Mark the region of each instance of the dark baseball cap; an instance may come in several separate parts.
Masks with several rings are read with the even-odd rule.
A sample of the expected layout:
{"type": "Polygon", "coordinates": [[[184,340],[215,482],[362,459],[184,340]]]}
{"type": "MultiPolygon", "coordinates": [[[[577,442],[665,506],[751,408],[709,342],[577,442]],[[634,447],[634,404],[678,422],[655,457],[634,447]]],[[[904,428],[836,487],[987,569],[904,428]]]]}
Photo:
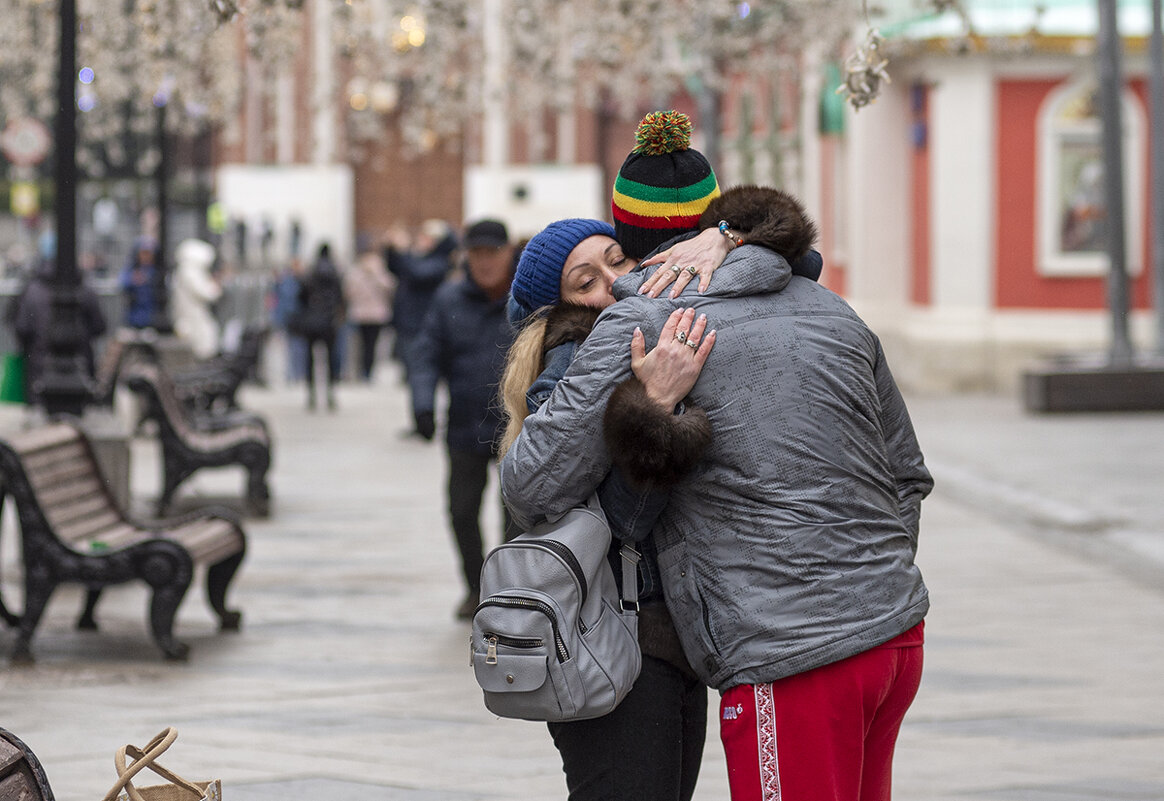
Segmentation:
{"type": "Polygon", "coordinates": [[[486,219],[474,223],[467,228],[464,238],[464,247],[468,249],[480,247],[500,248],[508,244],[509,240],[507,228],[501,221],[486,219]]]}

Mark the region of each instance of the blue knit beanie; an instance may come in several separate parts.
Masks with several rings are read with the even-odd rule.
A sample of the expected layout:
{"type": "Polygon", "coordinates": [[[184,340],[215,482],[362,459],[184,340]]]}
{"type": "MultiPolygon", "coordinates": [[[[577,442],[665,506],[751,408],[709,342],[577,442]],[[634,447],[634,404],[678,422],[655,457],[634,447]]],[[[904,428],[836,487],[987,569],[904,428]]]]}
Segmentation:
{"type": "Polygon", "coordinates": [[[579,218],[570,218],[553,222],[530,240],[522,252],[511,287],[512,298],[524,308],[533,311],[541,307],[558,303],[560,299],[561,274],[570,252],[583,240],[593,235],[602,235],[615,238],[615,229],[609,224],[599,220],[579,218]]]}

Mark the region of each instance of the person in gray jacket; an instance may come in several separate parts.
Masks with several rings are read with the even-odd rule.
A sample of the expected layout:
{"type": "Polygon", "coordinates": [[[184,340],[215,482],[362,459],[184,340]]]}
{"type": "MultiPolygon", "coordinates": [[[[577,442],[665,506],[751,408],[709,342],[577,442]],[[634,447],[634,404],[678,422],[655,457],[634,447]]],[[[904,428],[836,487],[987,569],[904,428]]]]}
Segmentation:
{"type": "Polygon", "coordinates": [[[604,429],[603,411],[621,404],[611,393],[631,375],[628,343],[637,327],[653,343],[673,309],[693,306],[718,331],[717,345],[689,396],[710,419],[713,437],[701,463],[677,482],[653,532],[666,600],[689,662],[701,679],[721,692],[721,727],[733,799],[888,799],[893,749],[899,727],[920,683],[923,621],[930,601],[915,562],[921,502],[933,487],[906,409],[876,335],[840,297],[809,279],[792,275],[785,258],[747,243],[751,223],[740,200],[749,192],[777,193],[771,198],[800,205],[782,193],[745,186],[713,200],[699,222],[702,228],[719,226],[736,247],[704,294],[689,286],[678,298],[650,298],[636,293],[652,271],[637,271],[615,282],[616,302],[603,312],[561,383],[537,412],[530,415],[501,464],[502,490],[508,507],[522,524],[564,512],[588,498],[612,467],[610,441],[629,432],[604,429]]]}

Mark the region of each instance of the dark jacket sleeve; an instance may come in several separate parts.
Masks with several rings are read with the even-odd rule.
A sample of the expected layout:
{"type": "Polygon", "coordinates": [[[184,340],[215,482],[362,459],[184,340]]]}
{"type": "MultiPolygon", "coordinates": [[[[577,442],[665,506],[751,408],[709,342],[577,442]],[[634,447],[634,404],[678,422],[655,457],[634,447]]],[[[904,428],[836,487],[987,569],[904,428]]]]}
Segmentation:
{"type": "Polygon", "coordinates": [[[411,344],[407,355],[408,377],[414,414],[434,411],[437,386],[443,375],[445,300],[447,295],[438,295],[428,310],[419,333],[411,344]]]}

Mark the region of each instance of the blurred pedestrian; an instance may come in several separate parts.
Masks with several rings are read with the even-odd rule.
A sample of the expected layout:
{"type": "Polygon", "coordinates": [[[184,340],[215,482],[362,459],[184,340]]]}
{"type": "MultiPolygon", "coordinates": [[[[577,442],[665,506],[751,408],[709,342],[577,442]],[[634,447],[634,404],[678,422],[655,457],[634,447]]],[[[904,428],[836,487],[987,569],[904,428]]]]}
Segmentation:
{"type": "MultiPolygon", "coordinates": [[[[446,440],[448,456],[448,509],[466,586],[466,595],[456,610],[457,618],[469,619],[478,604],[483,550],[480,511],[491,463],[495,460],[503,424],[495,395],[513,333],[506,314],[506,303],[514,269],[514,256],[505,225],[495,220],[480,220],[466,230],[467,276],[445,283],[436,294],[416,341],[409,376],[416,433],[430,441],[436,432],[435,399],[438,385],[443,382],[448,390],[446,440]]],[[[506,513],[503,524],[506,540],[518,534],[506,513]]]]}
{"type": "Polygon", "coordinates": [[[213,310],[214,305],[222,295],[222,286],[213,273],[213,269],[217,254],[215,248],[207,242],[197,239],[187,239],[179,243],[175,251],[175,266],[171,294],[175,334],[189,346],[194,356],[201,360],[210,358],[218,353],[220,344],[220,327],[213,310]]]}
{"type": "Polygon", "coordinates": [[[317,346],[323,346],[325,353],[324,367],[326,379],[325,392],[328,409],[334,411],[337,407],[334,386],[339,379],[339,365],[336,356],[337,335],[344,318],[344,298],[342,280],[332,256],[329,243],[322,243],[314,264],[302,282],[297,327],[306,342],[307,409],[316,409],[315,372],[317,346]]]}
{"type": "Polygon", "coordinates": [[[152,237],[140,236],[135,239],[129,261],[120,274],[119,282],[125,301],[124,324],[129,327],[140,329],[154,326],[158,307],[156,295],[158,262],[157,243],[152,237]]]}
{"type": "Polygon", "coordinates": [[[305,270],[302,259],[294,255],[290,261],[279,273],[272,288],[273,297],[271,318],[273,326],[282,333],[286,341],[286,356],[287,360],[285,377],[288,382],[297,382],[304,379],[306,372],[306,343],[302,335],[294,326],[300,309],[300,299],[301,281],[305,270]]]}
{"type": "Polygon", "coordinates": [[[348,319],[355,327],[360,339],[361,353],[359,372],[360,378],[366,382],[371,381],[380,334],[388,321],[394,280],[387,271],[380,255],[372,249],[366,249],[358,256],[355,265],[344,274],[344,291],[348,312],[348,319]]]}
{"type": "MultiPolygon", "coordinates": [[[[54,326],[58,321],[53,319],[52,302],[52,290],[53,265],[45,263],[37,268],[20,294],[13,299],[8,310],[9,320],[25,363],[25,400],[30,405],[38,405],[43,401],[42,382],[47,368],[54,326]]],[[[95,374],[94,342],[107,330],[107,323],[95,292],[87,282],[81,281],[79,300],[79,328],[72,333],[80,338],[78,351],[84,373],[91,379],[95,374]]]]}
{"type": "Polygon", "coordinates": [[[458,245],[456,237],[450,225],[443,220],[429,219],[422,224],[414,242],[409,243],[406,235],[397,227],[391,232],[385,250],[385,259],[388,269],[398,280],[392,307],[392,319],[395,335],[393,354],[403,365],[406,377],[410,368],[410,349],[421,328],[427,311],[438,288],[453,269],[453,257],[458,245]]]}

